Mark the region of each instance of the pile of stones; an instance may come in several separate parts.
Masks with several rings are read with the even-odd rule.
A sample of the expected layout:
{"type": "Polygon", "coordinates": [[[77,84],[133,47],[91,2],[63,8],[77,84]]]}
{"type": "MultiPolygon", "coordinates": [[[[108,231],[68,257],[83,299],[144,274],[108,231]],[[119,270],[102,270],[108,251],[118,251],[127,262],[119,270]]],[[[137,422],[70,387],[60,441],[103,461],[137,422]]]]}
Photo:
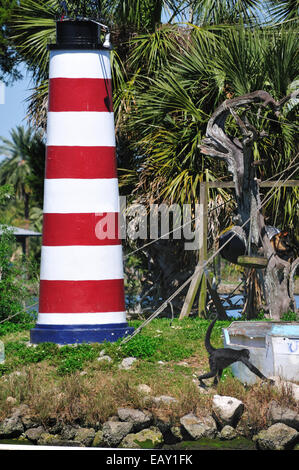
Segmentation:
{"type": "MultiPolygon", "coordinates": [[[[10,416],[0,422],[0,444],[2,439],[14,439],[30,441],[33,445],[50,446],[119,448],[139,449],[144,448],[155,449],[174,444],[187,440],[214,439],[231,440],[244,435],[240,421],[245,409],[244,404],[238,399],[227,396],[214,395],[212,403],[212,413],[204,417],[199,417],[192,413],[182,416],[177,425],[159,419],[147,410],[142,410],[125,407],[118,408],[116,415],[111,417],[107,422],[91,427],[83,427],[77,424],[72,425],[61,423],[57,419],[49,420],[45,426],[33,415],[27,405],[21,405],[13,408],[10,416]]],[[[299,448],[299,414],[290,409],[281,407],[276,401],[269,403],[267,420],[269,424],[268,428],[263,430],[252,438],[257,449],[264,450],[281,450],[299,448]]],[[[153,397],[158,405],[163,403],[169,406],[175,402],[175,398],[168,396],[153,397]]]]}

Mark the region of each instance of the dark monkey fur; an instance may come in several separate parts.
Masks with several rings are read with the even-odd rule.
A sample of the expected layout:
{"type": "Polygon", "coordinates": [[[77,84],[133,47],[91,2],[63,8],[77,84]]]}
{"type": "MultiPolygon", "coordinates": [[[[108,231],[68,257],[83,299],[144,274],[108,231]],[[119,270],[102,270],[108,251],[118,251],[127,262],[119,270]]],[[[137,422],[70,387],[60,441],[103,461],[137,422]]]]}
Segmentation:
{"type": "MultiPolygon", "coordinates": [[[[269,380],[249,361],[250,353],[248,349],[237,350],[230,348],[221,348],[217,349],[212,346],[210,342],[211,331],[217,319],[216,317],[210,324],[207,330],[205,340],[205,346],[209,354],[209,358],[210,372],[209,372],[198,377],[200,382],[200,386],[204,387],[206,386],[202,380],[203,379],[214,377],[214,385],[216,385],[220,379],[224,369],[235,362],[239,361],[246,365],[250,370],[252,372],[262,379],[265,380],[269,380]]],[[[271,384],[274,382],[270,380],[271,384]]]]}

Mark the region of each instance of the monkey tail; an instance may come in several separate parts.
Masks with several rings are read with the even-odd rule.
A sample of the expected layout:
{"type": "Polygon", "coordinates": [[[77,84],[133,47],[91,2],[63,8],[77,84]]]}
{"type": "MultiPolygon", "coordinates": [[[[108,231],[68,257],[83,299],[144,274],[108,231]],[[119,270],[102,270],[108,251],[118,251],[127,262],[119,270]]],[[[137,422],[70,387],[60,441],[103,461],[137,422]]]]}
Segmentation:
{"type": "Polygon", "coordinates": [[[208,353],[211,354],[216,350],[211,344],[210,339],[212,330],[217,320],[217,316],[209,325],[206,333],[205,340],[205,347],[208,353]]]}

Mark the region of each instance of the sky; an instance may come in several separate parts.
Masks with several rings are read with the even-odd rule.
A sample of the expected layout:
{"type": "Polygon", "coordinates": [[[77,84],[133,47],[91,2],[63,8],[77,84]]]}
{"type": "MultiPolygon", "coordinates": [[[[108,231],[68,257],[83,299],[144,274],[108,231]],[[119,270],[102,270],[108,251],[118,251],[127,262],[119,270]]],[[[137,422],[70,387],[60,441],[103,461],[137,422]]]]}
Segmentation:
{"type": "MultiPolygon", "coordinates": [[[[28,74],[24,65],[20,65],[19,69],[23,75],[23,79],[16,81],[10,86],[1,86],[0,91],[0,145],[2,144],[1,137],[10,138],[10,130],[19,125],[27,126],[26,119],[26,113],[27,107],[26,100],[30,95],[32,93],[30,89],[33,88],[33,84],[31,80],[30,74],[28,74]]],[[[0,154],[0,160],[3,158],[0,154]]]]}

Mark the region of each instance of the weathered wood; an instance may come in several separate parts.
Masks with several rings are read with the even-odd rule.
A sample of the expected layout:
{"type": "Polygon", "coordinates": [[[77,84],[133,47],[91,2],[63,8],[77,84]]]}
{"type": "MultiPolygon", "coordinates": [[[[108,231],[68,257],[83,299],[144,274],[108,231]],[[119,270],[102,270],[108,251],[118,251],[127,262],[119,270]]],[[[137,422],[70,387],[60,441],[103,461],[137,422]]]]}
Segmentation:
{"type": "Polygon", "coordinates": [[[203,268],[207,259],[207,223],[208,201],[208,183],[203,181],[200,185],[200,202],[199,225],[199,255],[198,264],[195,270],[195,276],[191,282],[182,308],[179,319],[181,319],[189,315],[199,288],[200,288],[198,306],[198,310],[199,316],[204,316],[204,314],[206,303],[207,289],[206,280],[206,276],[203,268]]]}
{"type": "MultiPolygon", "coordinates": [[[[263,181],[258,182],[259,186],[262,187],[269,187],[269,188],[278,186],[281,187],[298,187],[299,185],[299,181],[297,180],[290,180],[285,182],[277,180],[273,180],[271,181],[267,181],[263,182],[263,181]]],[[[233,181],[210,181],[209,184],[209,188],[214,189],[223,189],[228,188],[226,189],[234,188],[234,185],[235,186],[233,181]]]]}
{"type": "Polygon", "coordinates": [[[256,268],[261,269],[266,267],[268,263],[268,259],[266,257],[252,256],[239,256],[238,259],[238,264],[245,267],[252,268],[256,268]]]}
{"type": "MultiPolygon", "coordinates": [[[[236,225],[242,226],[246,232],[249,255],[257,255],[259,243],[262,239],[262,253],[268,260],[265,276],[258,276],[262,281],[262,290],[265,290],[270,316],[276,319],[286,312],[291,304],[291,300],[288,291],[288,283],[290,268],[290,264],[277,256],[266,233],[264,219],[261,212],[261,206],[259,187],[274,187],[279,185],[293,187],[298,186],[298,182],[291,181],[286,184],[273,181],[263,183],[257,180],[253,154],[253,143],[267,135],[264,131],[259,132],[249,121],[246,115],[247,110],[253,105],[258,104],[260,108],[270,107],[278,118],[281,107],[290,99],[299,96],[299,89],[277,103],[270,94],[262,90],[254,92],[225,101],[214,111],[207,125],[206,137],[201,142],[200,149],[203,154],[222,159],[227,163],[228,170],[232,174],[238,211],[238,216],[235,221],[236,225]],[[229,115],[233,117],[241,134],[240,138],[228,135],[225,128],[226,121],[229,115]],[[242,111],[242,117],[237,113],[238,109],[242,111]]],[[[232,187],[230,182],[216,182],[210,184],[210,187],[232,187]]],[[[250,294],[250,289],[255,289],[254,283],[248,285],[248,297],[256,298],[250,294]]],[[[254,304],[250,302],[250,309],[255,308],[254,304]]]]}
{"type": "Polygon", "coordinates": [[[203,272],[203,268],[198,264],[195,270],[194,276],[190,284],[184,303],[180,314],[179,319],[180,320],[189,315],[191,311],[196,295],[202,279],[203,272]]]}
{"type": "MultiPolygon", "coordinates": [[[[199,265],[204,266],[207,260],[207,247],[208,225],[208,183],[202,182],[200,185],[200,204],[202,213],[201,214],[200,224],[199,231],[200,229],[199,238],[199,265]]],[[[207,279],[206,274],[204,269],[202,276],[202,280],[200,285],[200,289],[198,303],[198,317],[205,317],[205,313],[207,294],[207,279]]]]}

